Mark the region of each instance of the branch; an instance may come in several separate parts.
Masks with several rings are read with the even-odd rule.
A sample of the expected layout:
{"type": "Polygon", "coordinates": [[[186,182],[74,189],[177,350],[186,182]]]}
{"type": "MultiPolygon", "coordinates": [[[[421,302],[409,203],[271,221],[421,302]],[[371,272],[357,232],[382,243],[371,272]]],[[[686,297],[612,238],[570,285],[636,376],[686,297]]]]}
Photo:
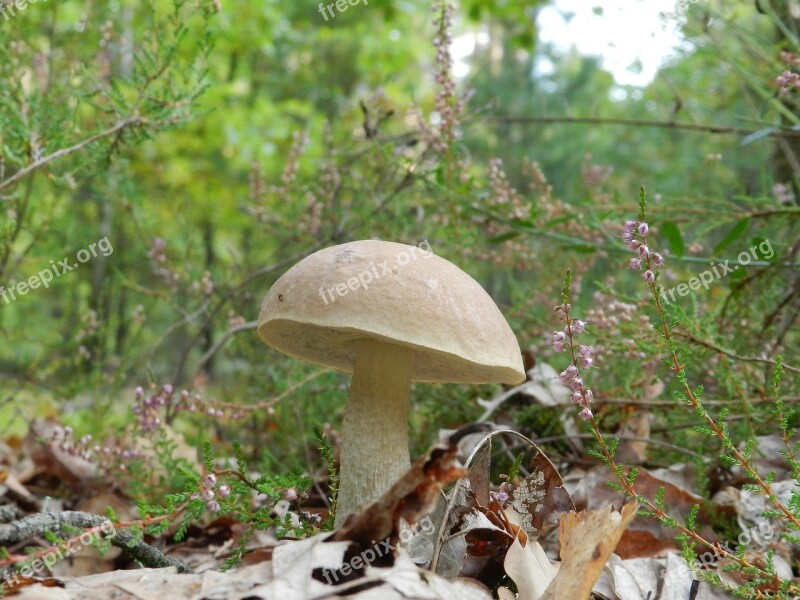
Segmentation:
{"type": "MultiPolygon", "coordinates": [[[[770,365],[774,367],[777,361],[766,357],[746,356],[738,355],[731,351],[722,348],[708,341],[700,339],[690,334],[674,331],[673,335],[677,337],[681,337],[701,346],[728,357],[741,362],[761,363],[770,365]]],[[[786,371],[800,374],[800,368],[795,367],[782,363],[782,368],[786,371]]]]}
{"type": "MultiPolygon", "coordinates": [[[[736,127],[662,121],[634,119],[588,117],[531,117],[497,116],[487,118],[487,120],[513,124],[550,124],[554,123],[577,124],[610,125],[618,125],[636,127],[650,127],[729,135],[738,135],[745,136],[754,134],[760,131],[736,127]]],[[[765,137],[794,138],[800,138],[800,131],[775,129],[765,134],[765,137]]]]}
{"type": "Polygon", "coordinates": [[[103,131],[97,133],[72,146],[58,150],[49,155],[39,159],[20,169],[13,175],[0,183],[0,190],[7,188],[32,172],[55,160],[79,151],[96,141],[119,132],[128,127],[140,125],[147,122],[140,117],[137,116],[124,119],[112,127],[103,131]]]}
{"type": "Polygon", "coordinates": [[[209,350],[202,355],[196,368],[196,376],[200,373],[204,367],[230,338],[238,332],[246,330],[255,329],[258,325],[258,320],[247,322],[228,329],[213,345],[209,350]]]}
{"type": "Polygon", "coordinates": [[[180,573],[190,573],[194,571],[183,562],[167,557],[157,549],[142,541],[138,540],[127,531],[114,529],[113,524],[108,518],[90,513],[77,511],[65,511],[56,513],[37,513],[11,523],[0,525],[0,547],[42,535],[48,531],[57,531],[66,526],[82,529],[99,528],[98,535],[109,534],[106,538],[115,546],[120,548],[146,567],[176,567],[180,573]]]}

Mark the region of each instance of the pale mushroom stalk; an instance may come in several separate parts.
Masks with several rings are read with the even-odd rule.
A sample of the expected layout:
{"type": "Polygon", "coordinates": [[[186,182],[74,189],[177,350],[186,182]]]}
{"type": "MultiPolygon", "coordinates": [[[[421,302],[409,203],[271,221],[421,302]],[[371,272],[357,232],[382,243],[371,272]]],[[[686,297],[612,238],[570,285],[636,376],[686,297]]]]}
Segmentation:
{"type": "Polygon", "coordinates": [[[408,431],[409,395],[411,382],[412,348],[373,339],[359,341],[349,397],[345,409],[342,432],[342,444],[340,464],[340,490],[337,502],[335,526],[340,527],[349,516],[380,497],[410,466],[408,431]]]}

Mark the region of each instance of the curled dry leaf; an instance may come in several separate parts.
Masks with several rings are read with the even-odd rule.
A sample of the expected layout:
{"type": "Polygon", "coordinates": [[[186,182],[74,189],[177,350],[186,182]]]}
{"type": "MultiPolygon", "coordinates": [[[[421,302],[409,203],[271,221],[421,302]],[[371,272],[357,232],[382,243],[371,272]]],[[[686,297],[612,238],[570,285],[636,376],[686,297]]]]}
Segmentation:
{"type": "Polygon", "coordinates": [[[562,517],[559,527],[561,549],[560,554],[562,560],[558,573],[547,589],[542,598],[546,600],[555,600],[559,599],[582,600],[588,599],[593,587],[627,526],[636,515],[637,503],[629,502],[618,512],[609,507],[593,512],[570,513],[562,517]]]}
{"type": "Polygon", "coordinates": [[[551,528],[557,524],[562,515],[575,510],[572,500],[558,472],[552,463],[541,451],[537,451],[530,464],[531,474],[520,482],[510,494],[509,502],[521,516],[521,525],[529,537],[534,540],[538,539],[551,528]]]}

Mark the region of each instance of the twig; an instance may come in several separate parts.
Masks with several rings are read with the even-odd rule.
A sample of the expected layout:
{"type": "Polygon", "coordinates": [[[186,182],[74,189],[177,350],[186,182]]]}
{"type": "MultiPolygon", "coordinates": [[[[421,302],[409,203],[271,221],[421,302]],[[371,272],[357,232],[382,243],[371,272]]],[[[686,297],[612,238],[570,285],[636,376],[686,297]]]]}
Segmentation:
{"type": "MultiPolygon", "coordinates": [[[[670,443],[658,439],[619,435],[613,435],[613,437],[622,441],[643,442],[649,444],[661,446],[702,460],[704,462],[708,462],[712,459],[703,455],[670,443]]],[[[596,439],[595,434],[574,434],[570,435],[563,435],[538,438],[534,441],[538,444],[543,444],[558,441],[568,440],[576,437],[584,439],[596,439]]]]}
{"type": "MultiPolygon", "coordinates": [[[[731,351],[726,350],[708,341],[700,339],[690,334],[677,331],[672,331],[672,335],[676,337],[680,337],[733,359],[742,362],[749,362],[767,364],[773,366],[777,365],[775,360],[765,357],[745,356],[739,355],[731,351]]],[[[795,373],[800,374],[800,368],[793,367],[784,363],[780,364],[784,370],[795,373]]]]}
{"type": "Polygon", "coordinates": [[[19,516],[20,512],[19,508],[15,505],[11,504],[8,504],[0,506],[0,523],[7,523],[13,520],[19,516]]]}
{"type": "MultiPolygon", "coordinates": [[[[550,117],[499,116],[487,117],[487,120],[515,124],[552,124],[557,123],[572,124],[617,125],[635,127],[650,127],[683,130],[715,134],[748,136],[760,131],[736,127],[686,123],[671,121],[659,121],[639,119],[606,118],[596,117],[572,117],[568,116],[550,117]]],[[[800,138],[800,131],[790,130],[781,130],[776,128],[765,136],[785,138],[800,138]]]]}
{"type": "Polygon", "coordinates": [[[314,379],[322,375],[333,371],[333,368],[321,368],[288,388],[278,395],[268,400],[254,404],[243,405],[238,403],[222,402],[210,402],[214,407],[234,409],[241,411],[254,411],[260,409],[268,408],[276,404],[286,397],[290,395],[303,386],[314,379]]]}
{"type": "Polygon", "coordinates": [[[250,321],[233,327],[224,332],[222,336],[216,340],[210,349],[203,354],[199,360],[195,370],[197,376],[203,368],[229,339],[238,332],[247,330],[254,329],[258,326],[258,321],[250,321]]]}
{"type": "Polygon", "coordinates": [[[106,538],[115,546],[120,548],[146,567],[176,567],[180,573],[192,573],[193,569],[181,561],[167,557],[162,552],[146,543],[137,539],[127,531],[114,529],[114,525],[108,518],[90,513],[77,511],[64,511],[56,513],[38,513],[8,524],[0,525],[0,545],[7,545],[42,535],[46,532],[62,530],[65,525],[80,529],[98,529],[98,535],[107,534],[106,538]]]}
{"type": "Polygon", "coordinates": [[[112,135],[129,127],[143,124],[147,121],[137,116],[124,119],[108,129],[97,133],[74,145],[69,147],[60,149],[47,156],[39,159],[20,169],[10,177],[0,183],[0,191],[10,186],[34,171],[53,161],[81,150],[87,146],[105,137],[112,135]]]}

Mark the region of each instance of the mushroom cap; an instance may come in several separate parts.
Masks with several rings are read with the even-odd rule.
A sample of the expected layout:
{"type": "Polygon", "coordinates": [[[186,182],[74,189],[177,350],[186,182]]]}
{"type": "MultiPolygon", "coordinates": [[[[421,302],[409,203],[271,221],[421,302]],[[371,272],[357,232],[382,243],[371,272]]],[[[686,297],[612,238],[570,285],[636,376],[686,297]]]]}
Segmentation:
{"type": "Polygon", "coordinates": [[[413,350],[411,377],[414,381],[468,383],[519,383],[525,379],[520,349],[512,330],[490,296],[475,280],[452,263],[420,247],[385,241],[362,240],[326,248],[305,258],[291,268],[275,282],[262,302],[257,332],[264,342],[289,355],[345,371],[353,371],[357,354],[357,341],[371,338],[405,346],[413,350]]]}

